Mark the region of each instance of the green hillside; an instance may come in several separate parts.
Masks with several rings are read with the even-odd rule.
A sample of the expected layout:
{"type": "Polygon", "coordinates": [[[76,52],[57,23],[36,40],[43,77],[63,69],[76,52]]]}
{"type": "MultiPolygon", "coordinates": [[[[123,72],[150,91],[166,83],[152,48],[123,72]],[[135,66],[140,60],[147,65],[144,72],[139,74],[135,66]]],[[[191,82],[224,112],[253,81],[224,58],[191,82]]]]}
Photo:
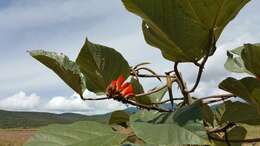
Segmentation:
{"type": "Polygon", "coordinates": [[[103,122],[101,123],[107,122],[110,116],[110,114],[98,115],[89,116],[78,114],[71,113],[59,114],[48,113],[40,112],[20,112],[8,111],[0,110],[0,129],[13,128],[36,128],[41,126],[45,126],[49,124],[65,124],[72,123],[78,121],[90,120],[94,121],[103,122]]]}

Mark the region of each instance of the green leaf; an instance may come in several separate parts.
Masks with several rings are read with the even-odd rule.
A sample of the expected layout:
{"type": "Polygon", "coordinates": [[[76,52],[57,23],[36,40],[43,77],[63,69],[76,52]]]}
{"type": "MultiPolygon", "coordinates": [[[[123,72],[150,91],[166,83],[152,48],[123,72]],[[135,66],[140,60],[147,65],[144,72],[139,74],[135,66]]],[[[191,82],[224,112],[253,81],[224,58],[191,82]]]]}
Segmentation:
{"type": "MultiPolygon", "coordinates": [[[[161,90],[157,92],[153,93],[152,94],[143,96],[137,97],[134,99],[139,103],[149,105],[149,104],[156,103],[160,102],[166,93],[167,92],[167,88],[166,87],[161,90]]],[[[134,89],[134,93],[137,94],[144,93],[144,90],[142,86],[139,82],[139,81],[133,78],[131,78],[131,84],[132,84],[134,89]]]]}
{"type": "Polygon", "coordinates": [[[110,126],[94,122],[85,121],[83,122],[77,122],[72,124],[64,125],[60,124],[60,125],[56,124],[41,128],[37,134],[32,137],[25,146],[120,146],[121,142],[126,138],[126,135],[119,134],[115,132],[114,132],[110,126]]]}
{"type": "Polygon", "coordinates": [[[241,56],[244,62],[244,64],[247,69],[248,70],[255,75],[258,76],[260,75],[260,48],[259,44],[257,45],[250,44],[246,44],[245,43],[244,48],[242,51],[241,56]]]}
{"type": "Polygon", "coordinates": [[[260,115],[255,107],[247,103],[243,103],[238,101],[234,102],[230,101],[226,101],[228,102],[225,102],[220,105],[218,105],[218,108],[224,109],[224,111],[221,116],[220,124],[227,123],[225,122],[240,123],[244,123],[252,125],[259,125],[260,123],[260,115]],[[244,116],[241,116],[242,115],[244,116]]]}
{"type": "Polygon", "coordinates": [[[196,102],[190,106],[179,109],[175,112],[167,113],[161,113],[153,111],[142,111],[130,117],[130,123],[136,135],[148,143],[158,145],[160,144],[165,145],[175,145],[192,144],[205,145],[209,144],[206,132],[204,128],[202,120],[204,117],[204,109],[201,102],[196,102]]]}
{"type": "Polygon", "coordinates": [[[32,57],[33,57],[46,66],[52,70],[68,85],[75,91],[79,94],[82,95],[84,91],[86,88],[85,78],[84,76],[81,72],[78,66],[75,62],[71,61],[70,61],[68,57],[62,54],[54,53],[56,52],[51,52],[40,50],[35,50],[29,52],[32,57]]]}
{"type": "Polygon", "coordinates": [[[256,79],[251,77],[247,77],[240,80],[237,80],[233,78],[230,77],[226,79],[219,84],[219,88],[232,93],[237,96],[241,97],[243,99],[260,107],[260,81],[256,79]]]}
{"type": "Polygon", "coordinates": [[[146,42],[151,45],[160,49],[164,57],[169,60],[184,62],[197,61],[207,54],[208,51],[215,51],[207,49],[211,49],[212,37],[214,33],[216,41],[226,25],[237,15],[240,10],[249,0],[210,0],[139,0],[123,0],[125,7],[131,12],[142,17],[143,21],[142,28],[146,42]]]}
{"type": "Polygon", "coordinates": [[[253,74],[257,75],[254,70],[254,69],[259,70],[257,67],[259,66],[259,59],[257,56],[259,49],[256,49],[260,47],[260,44],[258,43],[254,44],[246,44],[240,47],[227,51],[227,56],[228,56],[227,60],[225,64],[225,68],[229,71],[239,73],[247,73],[252,75],[253,74]],[[250,55],[255,54],[252,56],[250,55]],[[254,59],[250,58],[253,57],[254,59]],[[246,63],[246,64],[244,63],[245,61],[246,63]],[[253,47],[254,49],[252,49],[253,47]],[[246,51],[243,51],[244,50],[246,51]],[[243,52],[245,53],[242,53],[243,52]],[[242,54],[244,55],[241,55],[242,54]],[[247,59],[248,58],[250,59],[247,59]]]}
{"type": "Polygon", "coordinates": [[[79,65],[80,69],[85,76],[86,78],[86,85],[89,90],[96,93],[104,93],[106,89],[106,88],[111,82],[111,81],[116,79],[122,74],[126,79],[129,75],[129,66],[128,62],[124,59],[122,55],[114,49],[104,46],[97,44],[96,44],[89,42],[86,38],[86,41],[79,54],[77,58],[76,63],[79,65]]]}
{"type": "Polygon", "coordinates": [[[116,111],[112,112],[109,122],[109,124],[118,124],[123,126],[126,127],[128,122],[129,122],[129,114],[127,112],[123,111],[116,111]]]}
{"type": "Polygon", "coordinates": [[[240,56],[236,56],[232,54],[231,55],[231,50],[230,52],[226,52],[228,53],[228,57],[224,65],[225,69],[227,69],[229,71],[239,73],[243,73],[247,72],[248,74],[249,70],[248,72],[246,68],[245,69],[244,63],[241,57],[240,56]]]}

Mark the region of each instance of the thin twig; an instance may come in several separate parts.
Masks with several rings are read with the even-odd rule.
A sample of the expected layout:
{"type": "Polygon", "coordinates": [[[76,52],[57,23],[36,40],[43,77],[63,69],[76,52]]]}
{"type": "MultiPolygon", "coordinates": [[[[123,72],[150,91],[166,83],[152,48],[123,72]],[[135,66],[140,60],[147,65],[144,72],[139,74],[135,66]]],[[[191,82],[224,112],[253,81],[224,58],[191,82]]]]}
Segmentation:
{"type": "Polygon", "coordinates": [[[171,75],[168,73],[166,73],[167,78],[166,79],[167,83],[167,87],[169,96],[169,98],[171,102],[172,109],[173,109],[174,103],[172,89],[173,80],[169,77],[171,75]]]}
{"type": "Polygon", "coordinates": [[[127,100],[126,103],[139,107],[149,110],[155,110],[161,112],[172,112],[172,110],[169,110],[161,108],[151,105],[146,105],[139,103],[129,100],[127,100]]]}
{"type": "Polygon", "coordinates": [[[221,127],[219,127],[217,128],[212,130],[208,130],[208,133],[214,133],[223,132],[228,129],[233,127],[237,125],[234,123],[229,123],[221,127]]]}
{"type": "MultiPolygon", "coordinates": [[[[160,102],[155,102],[151,104],[163,104],[171,101],[172,100],[168,99],[160,102]]],[[[184,100],[184,98],[173,98],[173,100],[184,100]]]]}
{"type": "Polygon", "coordinates": [[[132,75],[133,73],[133,75],[139,83],[138,73],[139,72],[133,69],[131,69],[130,71],[132,75]]]}
{"type": "Polygon", "coordinates": [[[199,99],[201,100],[212,99],[219,98],[223,99],[224,97],[224,99],[232,97],[233,97],[237,96],[233,94],[222,94],[218,95],[214,95],[201,98],[199,99]]]}
{"type": "Polygon", "coordinates": [[[135,70],[138,72],[140,70],[145,70],[149,72],[155,76],[156,76],[156,77],[160,82],[161,80],[159,76],[158,78],[158,74],[156,72],[149,68],[145,67],[141,67],[135,70]]]}
{"type": "Polygon", "coordinates": [[[174,71],[177,78],[177,82],[179,86],[184,97],[184,102],[182,103],[187,104],[189,104],[187,105],[191,104],[191,98],[189,92],[187,90],[186,84],[183,79],[178,69],[178,66],[179,62],[175,62],[174,67],[174,71]]]}
{"type": "MultiPolygon", "coordinates": [[[[260,142],[260,138],[253,138],[251,139],[229,139],[228,141],[232,143],[247,143],[260,142]]],[[[210,134],[209,135],[210,139],[223,142],[226,142],[226,140],[222,138],[216,137],[210,134]]]]}
{"type": "Polygon", "coordinates": [[[133,69],[136,69],[140,66],[146,65],[151,63],[147,62],[142,62],[144,63],[140,63],[134,66],[133,69]]]}
{"type": "MultiPolygon", "coordinates": [[[[168,76],[164,75],[157,75],[143,74],[137,74],[138,77],[149,78],[157,78],[157,77],[161,78],[165,78],[168,76]]],[[[130,75],[134,76],[134,73],[131,72],[130,75]]],[[[170,76],[173,78],[175,78],[175,75],[170,76]]]]}
{"type": "Polygon", "coordinates": [[[188,90],[189,93],[194,92],[199,84],[203,71],[205,64],[206,63],[209,56],[207,55],[206,55],[199,67],[199,69],[196,81],[193,87],[189,92],[188,90]]]}
{"type": "Polygon", "coordinates": [[[199,70],[198,72],[196,81],[193,87],[190,91],[187,92],[191,93],[194,92],[198,86],[200,82],[204,67],[208,59],[208,58],[210,55],[212,49],[216,50],[216,39],[214,35],[214,31],[212,30],[210,30],[209,35],[209,40],[208,49],[206,55],[203,59],[201,63],[202,64],[197,64],[196,62],[193,64],[198,65],[199,65],[199,70]]]}
{"type": "Polygon", "coordinates": [[[151,90],[147,92],[134,95],[134,97],[139,97],[152,94],[157,92],[167,87],[167,85],[164,85],[158,88],[153,89],[155,90],[151,90]]]}
{"type": "Polygon", "coordinates": [[[113,99],[109,97],[105,97],[95,98],[84,98],[81,94],[81,99],[84,100],[100,100],[113,99]]]}

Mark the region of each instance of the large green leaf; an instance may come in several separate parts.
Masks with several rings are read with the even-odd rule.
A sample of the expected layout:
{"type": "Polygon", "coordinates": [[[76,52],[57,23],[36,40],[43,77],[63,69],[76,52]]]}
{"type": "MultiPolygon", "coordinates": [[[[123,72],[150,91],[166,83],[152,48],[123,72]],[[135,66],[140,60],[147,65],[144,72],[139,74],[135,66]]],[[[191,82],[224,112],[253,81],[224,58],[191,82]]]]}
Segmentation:
{"type": "Polygon", "coordinates": [[[205,145],[209,144],[206,132],[203,125],[202,119],[204,119],[204,113],[209,113],[204,111],[205,110],[202,105],[202,102],[198,101],[190,106],[179,109],[175,112],[167,113],[161,113],[153,111],[142,111],[130,117],[130,123],[136,135],[141,138],[146,142],[150,144],[154,144],[156,145],[160,144],[165,145],[175,145],[192,144],[205,145]]]}
{"type": "Polygon", "coordinates": [[[114,80],[118,78],[118,76],[122,74],[126,79],[129,75],[129,67],[128,63],[123,57],[120,53],[113,49],[108,47],[96,44],[89,42],[86,38],[86,41],[79,54],[77,58],[76,62],[79,66],[82,72],[86,77],[86,85],[89,90],[96,93],[103,93],[106,89],[106,87],[110,84],[112,80],[114,80]]]}
{"type": "Polygon", "coordinates": [[[59,125],[56,124],[41,128],[37,134],[32,137],[25,146],[119,146],[126,137],[126,135],[124,135],[114,132],[110,126],[102,124],[95,122],[83,121],[85,122],[77,122],[72,124],[64,125],[61,124],[59,125]]]}
{"type": "Polygon", "coordinates": [[[143,21],[142,27],[145,39],[149,44],[160,49],[165,58],[172,61],[180,61],[184,62],[191,61],[196,61],[203,57],[209,50],[212,46],[212,36],[215,35],[215,39],[217,40],[224,28],[228,23],[231,20],[237,15],[240,10],[249,0],[122,0],[126,8],[131,12],[142,17],[143,21]]]}
{"type": "Polygon", "coordinates": [[[224,90],[232,93],[237,96],[238,96],[247,101],[257,105],[259,108],[260,104],[260,81],[255,78],[249,77],[244,78],[240,80],[237,80],[233,78],[230,77],[226,79],[219,84],[219,88],[223,89],[224,90]]]}
{"type": "Polygon", "coordinates": [[[75,62],[71,61],[70,61],[68,57],[62,54],[54,53],[56,52],[51,52],[40,50],[33,50],[35,51],[30,51],[30,55],[36,59],[40,62],[45,65],[52,70],[66,83],[75,91],[81,95],[82,95],[84,91],[86,88],[85,78],[83,74],[81,72],[78,66],[75,62]]]}
{"type": "Polygon", "coordinates": [[[220,117],[219,116],[220,122],[219,124],[222,124],[227,122],[238,123],[244,123],[252,125],[260,125],[260,115],[255,107],[247,103],[243,103],[238,101],[235,102],[229,101],[219,104],[216,110],[220,110],[219,109],[223,110],[223,111],[220,117]],[[242,115],[244,116],[241,116],[242,115]]]}
{"type": "Polygon", "coordinates": [[[250,44],[246,44],[245,43],[244,48],[242,51],[241,56],[244,62],[244,64],[247,69],[248,70],[255,75],[258,76],[260,75],[260,48],[259,44],[257,45],[250,44]]]}
{"type": "MultiPolygon", "coordinates": [[[[164,88],[163,89],[159,91],[148,95],[136,97],[135,100],[140,103],[143,104],[150,105],[148,104],[156,103],[160,102],[166,93],[167,92],[167,88],[166,87],[164,88]]],[[[144,90],[142,86],[139,82],[139,81],[133,78],[131,80],[131,84],[132,84],[134,89],[134,93],[137,94],[144,93],[144,90]]]]}

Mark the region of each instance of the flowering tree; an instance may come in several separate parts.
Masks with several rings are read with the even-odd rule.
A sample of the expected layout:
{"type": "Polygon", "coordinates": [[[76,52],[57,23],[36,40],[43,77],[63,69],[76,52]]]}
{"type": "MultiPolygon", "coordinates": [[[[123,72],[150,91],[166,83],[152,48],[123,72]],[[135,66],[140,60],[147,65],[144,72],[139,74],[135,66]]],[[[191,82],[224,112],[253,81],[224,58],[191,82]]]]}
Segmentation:
{"type": "Polygon", "coordinates": [[[81,96],[82,100],[113,100],[137,107],[140,110],[131,116],[123,111],[114,111],[107,125],[94,122],[80,122],[68,125],[51,125],[42,129],[28,142],[27,146],[45,145],[50,146],[73,146],[86,145],[90,146],[141,145],[171,146],[176,145],[204,145],[225,146],[238,145],[260,141],[259,135],[260,113],[260,44],[247,44],[227,52],[228,57],[225,66],[228,71],[239,73],[249,73],[248,77],[239,80],[231,77],[226,78],[219,84],[219,88],[229,92],[228,94],[212,95],[205,97],[196,98],[192,96],[199,84],[206,63],[209,57],[214,57],[214,53],[218,50],[216,43],[225,27],[239,12],[242,7],[247,4],[250,0],[122,0],[127,10],[141,17],[143,34],[146,42],[152,46],[159,49],[165,59],[173,62],[173,66],[164,74],[159,74],[145,66],[149,63],[141,63],[130,67],[124,57],[114,49],[90,42],[87,38],[75,62],[71,61],[68,57],[62,54],[40,50],[31,51],[30,55],[54,71],[70,87],[81,96]],[[197,75],[193,87],[188,87],[178,68],[183,62],[198,67],[197,75]],[[145,92],[139,78],[157,78],[162,85],[145,92]],[[100,98],[88,98],[82,96],[85,89],[105,96],[100,98]],[[175,83],[183,96],[178,98],[172,93],[172,88],[175,83]],[[243,99],[246,102],[230,101],[231,96],[243,99]],[[164,104],[169,102],[173,107],[165,108],[164,104]],[[168,97],[164,97],[167,92],[168,97]]]}

